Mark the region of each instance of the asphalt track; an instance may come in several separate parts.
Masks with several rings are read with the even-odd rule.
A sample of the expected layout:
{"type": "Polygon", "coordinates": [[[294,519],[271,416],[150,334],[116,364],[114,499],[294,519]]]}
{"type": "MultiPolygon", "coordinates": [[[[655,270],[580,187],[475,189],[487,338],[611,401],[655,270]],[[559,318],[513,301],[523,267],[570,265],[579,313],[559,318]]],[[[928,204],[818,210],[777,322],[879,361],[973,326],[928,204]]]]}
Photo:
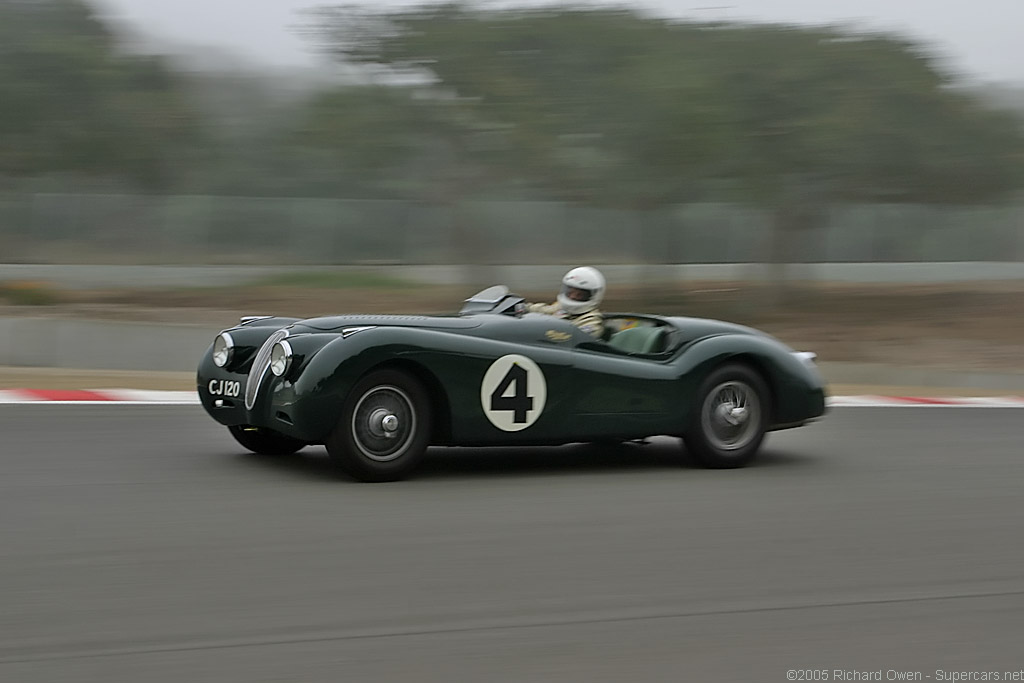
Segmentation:
{"type": "Polygon", "coordinates": [[[1019,409],[842,408],[811,427],[772,435],[758,465],[739,471],[707,471],[677,464],[675,440],[602,449],[582,445],[518,451],[435,450],[415,480],[385,485],[356,484],[334,474],[321,448],[286,459],[247,455],[196,406],[10,406],[0,406],[0,682],[104,681],[786,681],[789,669],[864,672],[916,671],[937,681],[937,673],[1024,670],[1024,543],[1024,412],[1019,409]]]}

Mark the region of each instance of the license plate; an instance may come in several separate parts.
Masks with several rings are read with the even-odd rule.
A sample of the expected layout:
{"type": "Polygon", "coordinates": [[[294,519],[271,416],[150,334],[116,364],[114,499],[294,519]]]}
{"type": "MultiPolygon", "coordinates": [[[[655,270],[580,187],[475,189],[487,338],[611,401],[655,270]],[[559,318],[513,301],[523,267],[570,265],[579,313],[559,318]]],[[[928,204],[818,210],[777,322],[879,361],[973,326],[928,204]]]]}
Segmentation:
{"type": "Polygon", "coordinates": [[[212,379],[208,385],[208,389],[211,395],[235,398],[241,396],[241,382],[233,380],[212,379]]]}

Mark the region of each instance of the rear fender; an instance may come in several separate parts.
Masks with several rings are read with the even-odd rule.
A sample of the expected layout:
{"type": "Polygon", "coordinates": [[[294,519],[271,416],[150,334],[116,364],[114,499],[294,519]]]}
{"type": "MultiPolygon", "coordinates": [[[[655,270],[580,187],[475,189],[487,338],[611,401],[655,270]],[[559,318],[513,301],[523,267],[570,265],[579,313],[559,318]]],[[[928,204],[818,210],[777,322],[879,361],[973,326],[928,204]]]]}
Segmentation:
{"type": "MultiPolygon", "coordinates": [[[[690,395],[694,395],[702,383],[713,370],[729,363],[741,363],[757,371],[765,381],[771,394],[771,406],[770,427],[801,421],[817,415],[816,405],[823,402],[824,384],[820,376],[794,355],[791,349],[770,337],[725,334],[706,338],[693,343],[682,352],[679,358],[679,367],[690,395]]],[[[688,420],[694,407],[691,402],[683,419],[688,420]]]]}

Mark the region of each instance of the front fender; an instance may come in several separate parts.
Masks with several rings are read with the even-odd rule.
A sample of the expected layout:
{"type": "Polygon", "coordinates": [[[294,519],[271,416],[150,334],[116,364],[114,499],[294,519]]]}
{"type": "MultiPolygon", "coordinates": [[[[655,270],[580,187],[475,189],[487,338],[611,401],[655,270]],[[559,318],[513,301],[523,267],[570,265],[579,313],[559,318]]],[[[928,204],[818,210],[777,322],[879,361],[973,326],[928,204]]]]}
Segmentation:
{"type": "MultiPolygon", "coordinates": [[[[308,356],[292,382],[273,394],[275,406],[289,415],[294,422],[293,433],[310,442],[323,442],[337,423],[345,400],[356,383],[367,373],[384,364],[413,357],[420,358],[425,354],[446,354],[448,344],[454,349],[466,343],[457,341],[455,336],[432,330],[382,326],[355,333],[347,337],[332,333],[333,339],[308,356]]],[[[296,338],[293,347],[298,351],[301,338],[296,338]]]]}

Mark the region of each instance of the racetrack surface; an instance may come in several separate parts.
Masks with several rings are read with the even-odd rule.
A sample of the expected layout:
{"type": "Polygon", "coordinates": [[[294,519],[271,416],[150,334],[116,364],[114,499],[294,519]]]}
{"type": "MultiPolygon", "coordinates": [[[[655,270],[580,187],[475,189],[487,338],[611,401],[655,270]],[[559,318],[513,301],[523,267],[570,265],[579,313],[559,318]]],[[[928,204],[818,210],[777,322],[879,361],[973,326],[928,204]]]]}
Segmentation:
{"type": "Polygon", "coordinates": [[[678,465],[675,439],[606,449],[583,445],[531,450],[435,449],[414,480],[384,485],[357,484],[335,474],[321,447],[285,459],[248,455],[197,406],[9,406],[0,409],[0,681],[665,681],[785,681],[790,669],[913,671],[1015,671],[1024,668],[1024,546],[1020,542],[1024,508],[1024,417],[1019,409],[850,408],[833,410],[821,423],[769,436],[763,457],[747,470],[709,471],[678,465]]]}

